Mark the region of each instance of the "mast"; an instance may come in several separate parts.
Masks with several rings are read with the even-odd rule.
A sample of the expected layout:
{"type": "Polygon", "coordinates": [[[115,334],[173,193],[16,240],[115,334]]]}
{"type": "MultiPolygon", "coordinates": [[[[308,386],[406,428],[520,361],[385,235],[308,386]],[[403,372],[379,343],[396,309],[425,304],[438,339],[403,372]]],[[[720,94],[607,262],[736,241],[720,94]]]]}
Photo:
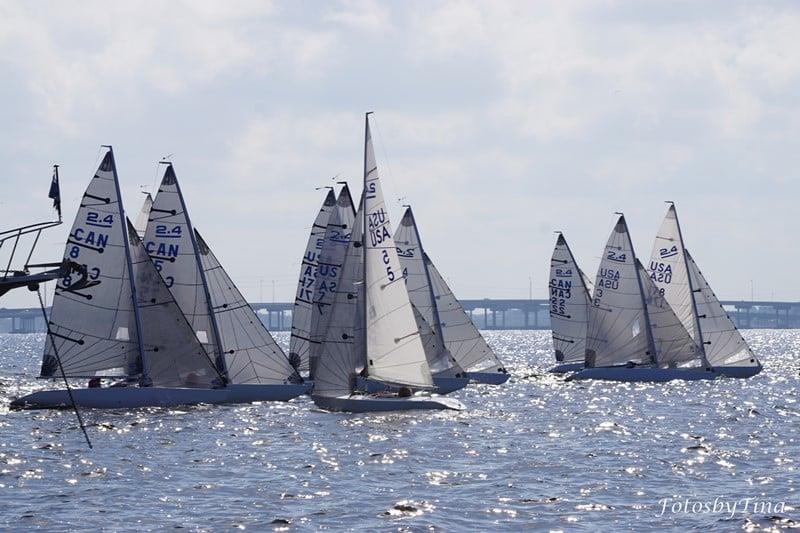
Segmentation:
{"type": "MultiPolygon", "coordinates": [[[[362,286],[363,296],[361,321],[363,326],[363,339],[364,359],[365,363],[369,361],[368,353],[367,322],[367,258],[366,249],[368,240],[367,235],[368,230],[366,202],[367,198],[367,178],[369,170],[367,167],[367,145],[370,137],[369,126],[369,116],[373,112],[365,112],[365,119],[364,155],[363,170],[363,198],[364,204],[362,207],[362,286]]],[[[369,375],[369,365],[365,364],[366,375],[369,375]]]]}
{"type": "MultiPolygon", "coordinates": [[[[176,188],[183,212],[187,222],[187,229],[190,235],[197,268],[202,282],[209,313],[209,316],[213,330],[218,355],[215,362],[220,375],[224,378],[225,386],[229,380],[228,372],[220,337],[216,315],[213,308],[207,281],[201,260],[198,254],[198,246],[193,226],[188,213],[180,186],[179,181],[175,178],[175,184],[176,188]]],[[[164,162],[168,167],[168,171],[174,172],[174,168],[171,162],[164,162]]]]}
{"type": "Polygon", "coordinates": [[[642,302],[648,345],[650,349],[653,362],[657,365],[658,363],[654,340],[652,334],[652,329],[649,317],[647,303],[644,294],[644,290],[639,270],[639,265],[632,242],[631,236],[623,215],[619,213],[624,224],[625,224],[626,234],[633,258],[633,263],[636,275],[639,291],[640,298],[642,302]]]}
{"type": "Polygon", "coordinates": [[[434,292],[430,274],[428,267],[428,258],[427,258],[413,213],[411,206],[407,206],[408,212],[410,213],[417,240],[419,242],[420,252],[427,281],[429,294],[431,299],[433,313],[436,333],[439,337],[442,347],[445,347],[444,342],[444,338],[438,306],[434,292]]]}
{"type": "Polygon", "coordinates": [[[108,149],[111,156],[112,171],[114,178],[115,188],[119,202],[118,208],[125,250],[125,254],[128,271],[132,302],[137,331],[137,340],[142,366],[142,373],[140,381],[140,386],[151,386],[151,381],[149,375],[149,369],[144,347],[142,336],[142,323],[139,308],[130,249],[130,243],[128,233],[127,222],[125,218],[120,187],[112,145],[104,145],[108,149]]]}
{"type": "Polygon", "coordinates": [[[695,295],[695,290],[692,281],[692,277],[689,271],[688,261],[680,224],[673,201],[668,201],[671,207],[674,212],[676,225],[680,242],[682,255],[687,274],[687,280],[689,287],[693,313],[697,335],[701,352],[702,362],[707,367],[711,366],[707,359],[704,340],[699,320],[699,315],[695,295]]]}

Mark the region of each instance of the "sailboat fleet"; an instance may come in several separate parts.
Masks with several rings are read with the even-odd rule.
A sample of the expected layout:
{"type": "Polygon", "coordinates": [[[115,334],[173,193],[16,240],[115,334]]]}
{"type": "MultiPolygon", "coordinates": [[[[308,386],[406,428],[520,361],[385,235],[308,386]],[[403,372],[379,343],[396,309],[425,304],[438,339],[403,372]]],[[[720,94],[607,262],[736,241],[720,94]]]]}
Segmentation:
{"type": "Polygon", "coordinates": [[[346,183],[337,195],[330,189],[314,222],[302,261],[293,315],[289,355],[284,354],[191,221],[173,164],[165,162],[163,178],[154,197],[148,195],[134,225],[125,215],[113,150],[110,145],[84,194],[66,244],[65,257],[86,268],[57,281],[40,372],[42,378],[89,381],[86,387],[37,391],[12,402],[14,408],[62,408],[71,404],[94,408],[113,408],[284,401],[309,393],[316,405],[326,410],[360,412],[418,409],[464,409],[460,401],[443,396],[471,383],[502,384],[510,375],[479,333],[424,250],[410,206],[394,233],[384,199],[366,114],[363,187],[357,207],[346,183]]]}
{"type": "Polygon", "coordinates": [[[637,258],[625,218],[620,214],[604,249],[594,284],[590,283],[578,266],[564,236],[559,233],[551,260],[549,283],[553,343],[557,365],[550,372],[569,373],[568,380],[596,379],[618,381],[634,381],[709,380],[724,376],[744,378],[758,374],[763,367],[725,311],[685,246],[675,206],[671,203],[657,235],[647,269],[637,258]]]}

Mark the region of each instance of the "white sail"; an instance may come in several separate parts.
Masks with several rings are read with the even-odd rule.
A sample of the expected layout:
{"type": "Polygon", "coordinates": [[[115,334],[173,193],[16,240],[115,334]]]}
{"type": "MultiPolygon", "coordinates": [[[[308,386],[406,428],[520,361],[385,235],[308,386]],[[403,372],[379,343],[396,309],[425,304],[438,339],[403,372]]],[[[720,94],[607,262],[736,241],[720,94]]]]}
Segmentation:
{"type": "Polygon", "coordinates": [[[299,371],[309,372],[309,364],[311,325],[312,308],[317,266],[325,235],[329,218],[336,203],[335,193],[330,189],[313,223],[301,264],[300,272],[292,316],[292,321],[289,358],[299,371]]]}
{"type": "Polygon", "coordinates": [[[210,309],[204,275],[196,251],[193,231],[174,170],[171,164],[167,168],[152,205],[144,239],[145,247],[150,257],[182,311],[194,330],[197,337],[220,371],[224,373],[224,362],[220,356],[221,349],[217,338],[216,325],[210,309]]]}
{"type": "Polygon", "coordinates": [[[432,287],[425,254],[411,207],[407,207],[394,236],[395,243],[405,279],[408,294],[416,313],[421,314],[417,322],[421,330],[435,335],[435,339],[427,339],[423,333],[423,343],[428,354],[428,362],[432,372],[436,374],[452,369],[454,373],[460,373],[464,371],[449,352],[442,339],[444,335],[437,304],[432,287]],[[438,352],[432,361],[429,346],[436,344],[438,352]]]}
{"type": "Polygon", "coordinates": [[[683,242],[676,211],[674,205],[670,206],[656,236],[648,268],[650,277],[659,289],[663,289],[663,295],[688,332],[696,341],[701,342],[697,331],[693,298],[686,262],[683,242]]]}
{"type": "Polygon", "coordinates": [[[559,234],[551,259],[549,288],[550,294],[550,315],[553,343],[556,360],[561,363],[571,363],[582,362],[585,356],[590,298],[584,275],[580,270],[563,234],[559,234]]]}
{"type": "Polygon", "coordinates": [[[363,300],[363,281],[362,212],[360,208],[355,220],[351,237],[343,263],[341,275],[330,310],[331,318],[320,346],[320,357],[315,360],[313,372],[314,378],[314,395],[334,397],[350,394],[353,390],[357,373],[365,364],[364,346],[362,341],[363,329],[360,325],[363,317],[359,303],[363,300]]]}
{"type": "Polygon", "coordinates": [[[195,229],[195,234],[199,255],[204,272],[225,360],[229,381],[234,384],[283,384],[295,381],[299,381],[299,377],[281,349],[236,286],[200,234],[195,229]]]}
{"type": "Polygon", "coordinates": [[[136,312],[133,302],[126,224],[119,190],[113,153],[109,149],[81,199],[81,203],[67,241],[64,258],[82,265],[86,269],[85,278],[74,271],[57,282],[49,321],[51,333],[46,341],[41,372],[42,377],[58,376],[57,353],[68,377],[115,376],[136,376],[142,371],[136,312]]]}
{"type": "Polygon", "coordinates": [[[351,196],[348,188],[345,184],[337,199],[336,207],[331,214],[324,237],[322,248],[319,254],[314,287],[310,334],[311,343],[310,348],[310,368],[314,367],[313,360],[319,356],[319,349],[326,332],[331,315],[331,307],[338,284],[344,259],[351,236],[353,221],[355,215],[351,196]]]}
{"type": "Polygon", "coordinates": [[[461,376],[463,371],[449,352],[433,329],[413,303],[412,308],[414,313],[414,317],[420,334],[428,365],[433,375],[438,376],[461,376]]]}
{"type": "Polygon", "coordinates": [[[136,287],[137,298],[141,321],[145,368],[150,383],[155,386],[164,387],[187,387],[210,388],[221,383],[221,379],[211,359],[198,339],[148,255],[133,225],[129,223],[128,230],[136,287]]]}
{"type": "Polygon", "coordinates": [[[692,282],[695,291],[695,296],[700,327],[705,345],[706,358],[711,366],[759,366],[759,362],[719,301],[693,259],[689,251],[685,250],[692,282]]]}
{"type": "Polygon", "coordinates": [[[368,374],[374,379],[391,383],[423,387],[432,387],[433,383],[407,292],[391,229],[391,225],[384,201],[367,119],[365,141],[365,176],[364,180],[365,232],[366,334],[368,374]]]}
{"type": "Polygon", "coordinates": [[[146,193],[146,196],[136,220],[135,227],[136,232],[140,237],[143,236],[146,230],[151,210],[153,203],[153,199],[151,193],[146,193]]]}
{"type": "Polygon", "coordinates": [[[434,297],[436,300],[444,338],[444,344],[459,366],[468,372],[489,371],[496,372],[503,368],[503,364],[494,353],[476,327],[436,267],[426,253],[425,260],[430,274],[434,297]]]}
{"type": "Polygon", "coordinates": [[[656,355],[659,366],[666,367],[684,365],[691,362],[699,363],[701,352],[699,347],[689,334],[664,296],[649,276],[643,265],[638,260],[639,274],[643,284],[646,304],[656,355]]]}
{"type": "Polygon", "coordinates": [[[642,290],[643,289],[636,265],[636,259],[624,217],[620,216],[605,246],[596,278],[592,305],[589,310],[589,322],[585,363],[587,367],[610,366],[629,362],[644,363],[653,363],[654,356],[642,290]]]}

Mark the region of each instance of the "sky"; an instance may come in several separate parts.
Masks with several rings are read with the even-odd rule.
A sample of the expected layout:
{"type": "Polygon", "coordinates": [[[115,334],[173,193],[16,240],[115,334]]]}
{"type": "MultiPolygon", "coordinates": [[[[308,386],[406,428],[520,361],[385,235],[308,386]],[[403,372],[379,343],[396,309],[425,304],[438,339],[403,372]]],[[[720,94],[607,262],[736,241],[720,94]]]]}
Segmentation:
{"type": "MultiPolygon", "coordinates": [[[[65,224],[43,236],[35,260],[59,260],[79,199],[98,165],[102,144],[113,144],[127,211],[134,219],[144,195],[161,179],[157,161],[167,155],[174,163],[193,222],[248,299],[288,301],[292,300],[308,232],[325,193],[315,189],[346,178],[357,191],[362,177],[364,111],[374,111],[373,131],[379,168],[394,222],[399,221],[403,203],[412,203],[426,250],[460,298],[528,298],[545,298],[555,229],[563,231],[583,269],[593,277],[617,211],[625,213],[639,257],[649,259],[653,237],[666,210],[665,200],[675,200],[688,247],[720,298],[755,299],[800,300],[797,200],[800,194],[800,6],[793,2],[442,1],[226,2],[0,2],[0,230],[49,218],[52,212],[47,196],[52,163],[60,163],[65,224]]],[[[2,307],[34,306],[35,295],[19,289],[3,298],[2,307]]]]}

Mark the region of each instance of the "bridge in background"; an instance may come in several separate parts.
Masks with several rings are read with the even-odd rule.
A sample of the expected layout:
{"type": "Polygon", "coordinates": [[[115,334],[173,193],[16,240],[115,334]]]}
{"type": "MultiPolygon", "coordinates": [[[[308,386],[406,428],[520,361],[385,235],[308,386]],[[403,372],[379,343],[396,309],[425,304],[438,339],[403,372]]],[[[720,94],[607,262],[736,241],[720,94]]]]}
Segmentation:
{"type": "MultiPolygon", "coordinates": [[[[498,330],[509,329],[549,329],[550,325],[548,306],[550,301],[542,299],[481,299],[460,301],[469,316],[480,329],[498,330]]],[[[800,302],[752,301],[722,301],[723,305],[739,328],[800,329],[800,302]]],[[[0,307],[0,332],[27,333],[45,331],[40,308],[5,309],[0,307]]],[[[279,303],[251,303],[252,307],[258,312],[261,319],[271,331],[288,331],[291,325],[293,303],[279,303]]]]}

